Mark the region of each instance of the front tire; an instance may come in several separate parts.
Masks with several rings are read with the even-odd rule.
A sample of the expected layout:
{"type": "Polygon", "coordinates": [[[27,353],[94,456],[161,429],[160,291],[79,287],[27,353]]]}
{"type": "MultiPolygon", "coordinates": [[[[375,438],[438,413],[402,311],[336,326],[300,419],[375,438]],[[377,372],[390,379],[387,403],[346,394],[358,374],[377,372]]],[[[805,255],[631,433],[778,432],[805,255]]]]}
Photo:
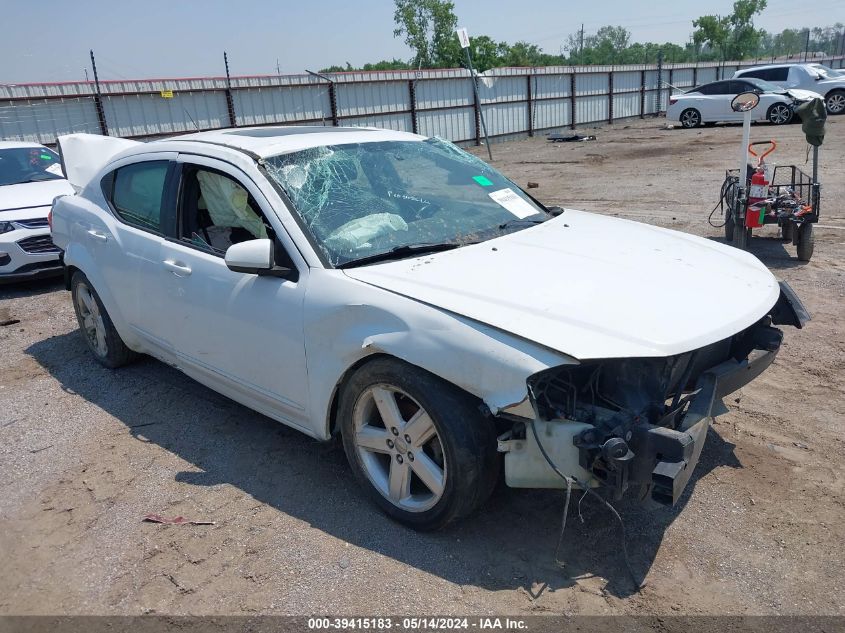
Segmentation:
{"type": "Polygon", "coordinates": [[[834,115],[842,114],[845,110],[845,91],[841,90],[831,91],[826,97],[825,100],[826,107],[829,114],[834,115]]]}
{"type": "Polygon", "coordinates": [[[699,127],[702,122],[701,115],[699,111],[693,108],[688,108],[682,112],[679,118],[682,127],[688,129],[699,127]]]}
{"type": "Polygon", "coordinates": [[[342,388],[338,412],[345,453],[356,478],[374,502],[390,517],[417,530],[435,530],[472,513],[488,498],[497,480],[499,461],[494,423],[481,413],[476,399],[431,373],[393,358],[378,358],[359,368],[342,388]]]}
{"type": "Polygon", "coordinates": [[[769,109],[767,113],[767,120],[774,125],[783,125],[788,123],[792,120],[794,113],[792,109],[787,104],[781,103],[774,103],[769,109]]]}
{"type": "Polygon", "coordinates": [[[78,271],[73,276],[71,282],[71,292],[73,303],[80,329],[91,352],[99,363],[109,368],[115,368],[128,364],[136,358],[137,354],[131,350],[124,344],[100,299],[87,277],[82,272],[78,271]]]}

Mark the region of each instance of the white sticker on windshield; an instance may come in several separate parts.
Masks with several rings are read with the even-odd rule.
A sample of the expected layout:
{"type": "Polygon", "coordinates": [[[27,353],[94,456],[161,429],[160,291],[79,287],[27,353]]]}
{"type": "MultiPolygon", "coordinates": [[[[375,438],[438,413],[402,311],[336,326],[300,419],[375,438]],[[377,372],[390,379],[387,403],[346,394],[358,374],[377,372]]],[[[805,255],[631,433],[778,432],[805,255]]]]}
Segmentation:
{"type": "Polygon", "coordinates": [[[61,167],[60,163],[54,163],[45,168],[45,171],[59,176],[64,177],[61,167]]]}
{"type": "Polygon", "coordinates": [[[534,207],[518,195],[516,192],[509,188],[505,188],[488,194],[490,198],[517,217],[521,219],[537,214],[538,212],[534,207]]]}

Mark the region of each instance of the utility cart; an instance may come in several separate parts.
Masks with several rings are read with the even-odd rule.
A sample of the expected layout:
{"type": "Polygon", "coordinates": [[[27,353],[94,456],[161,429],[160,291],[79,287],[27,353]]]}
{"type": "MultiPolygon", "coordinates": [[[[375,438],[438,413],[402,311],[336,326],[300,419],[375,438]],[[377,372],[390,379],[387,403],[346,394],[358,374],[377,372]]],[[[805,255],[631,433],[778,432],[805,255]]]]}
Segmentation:
{"type": "MultiPolygon", "coordinates": [[[[814,147],[812,175],[806,173],[796,165],[775,165],[769,176],[763,170],[764,182],[759,185],[753,182],[760,164],[756,167],[749,165],[746,171],[745,187],[748,194],[743,202],[739,200],[738,170],[727,170],[723,192],[727,205],[724,228],[726,240],[738,248],[747,249],[753,230],[769,225],[776,225],[780,228],[783,240],[797,247],[797,256],[800,261],[810,261],[814,247],[813,224],[818,222],[820,206],[820,185],[818,181],[818,147],[814,147]],[[755,191],[755,187],[766,188],[763,192],[755,191]],[[759,198],[754,193],[763,193],[759,198]]],[[[749,154],[756,157],[754,146],[769,145],[770,149],[759,156],[761,161],[777,147],[775,141],[763,141],[749,144],[749,154]]]]}
{"type": "MultiPolygon", "coordinates": [[[[818,104],[809,102],[797,110],[804,122],[803,129],[813,150],[812,176],[795,165],[777,165],[771,170],[764,160],[778,148],[775,140],[750,142],[750,116],[745,117],[742,154],[743,169],[727,170],[721,193],[720,204],[725,214],[724,230],[727,241],[738,248],[747,249],[754,230],[769,225],[778,225],[784,241],[796,246],[798,260],[807,262],[811,259],[814,248],[813,225],[818,222],[820,207],[820,186],[818,176],[818,154],[824,132],[824,110],[819,115],[818,104]],[[757,159],[756,166],[748,163],[748,155],[757,159]],[[765,151],[755,151],[764,145],[765,151]],[[740,172],[744,172],[740,183],[740,172]]],[[[753,93],[745,93],[735,98],[734,109],[749,116],[758,101],[753,93]]]]}

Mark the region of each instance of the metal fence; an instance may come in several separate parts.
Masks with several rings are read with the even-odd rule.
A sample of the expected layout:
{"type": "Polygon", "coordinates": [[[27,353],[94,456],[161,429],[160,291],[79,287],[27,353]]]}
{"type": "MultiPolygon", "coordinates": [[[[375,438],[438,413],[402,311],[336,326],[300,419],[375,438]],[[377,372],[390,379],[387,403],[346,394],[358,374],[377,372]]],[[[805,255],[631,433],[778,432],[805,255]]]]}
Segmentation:
{"type": "MultiPolygon", "coordinates": [[[[518,138],[551,130],[663,113],[670,93],[731,76],[739,68],[751,66],[754,62],[613,66],[497,68],[478,76],[478,101],[473,92],[471,75],[464,69],[335,73],[324,78],[308,75],[223,77],[113,81],[87,82],[0,85],[0,139],[33,141],[52,145],[59,135],[77,132],[99,133],[130,138],[145,138],[237,126],[288,124],[373,126],[442,137],[461,144],[481,144],[480,117],[482,110],[491,140],[518,138]]],[[[811,60],[836,68],[845,68],[845,57],[811,60]]]]}

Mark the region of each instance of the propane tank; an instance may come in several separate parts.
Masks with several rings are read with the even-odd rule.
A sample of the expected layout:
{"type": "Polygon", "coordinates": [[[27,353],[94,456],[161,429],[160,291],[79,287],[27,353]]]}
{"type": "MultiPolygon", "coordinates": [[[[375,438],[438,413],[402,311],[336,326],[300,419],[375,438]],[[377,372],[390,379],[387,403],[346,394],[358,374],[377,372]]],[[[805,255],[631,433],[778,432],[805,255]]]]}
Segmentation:
{"type": "Polygon", "coordinates": [[[751,185],[749,190],[748,201],[746,212],[746,227],[751,228],[757,228],[763,226],[766,209],[765,201],[768,197],[769,191],[769,182],[766,175],[764,165],[761,161],[751,179],[751,185]]]}

